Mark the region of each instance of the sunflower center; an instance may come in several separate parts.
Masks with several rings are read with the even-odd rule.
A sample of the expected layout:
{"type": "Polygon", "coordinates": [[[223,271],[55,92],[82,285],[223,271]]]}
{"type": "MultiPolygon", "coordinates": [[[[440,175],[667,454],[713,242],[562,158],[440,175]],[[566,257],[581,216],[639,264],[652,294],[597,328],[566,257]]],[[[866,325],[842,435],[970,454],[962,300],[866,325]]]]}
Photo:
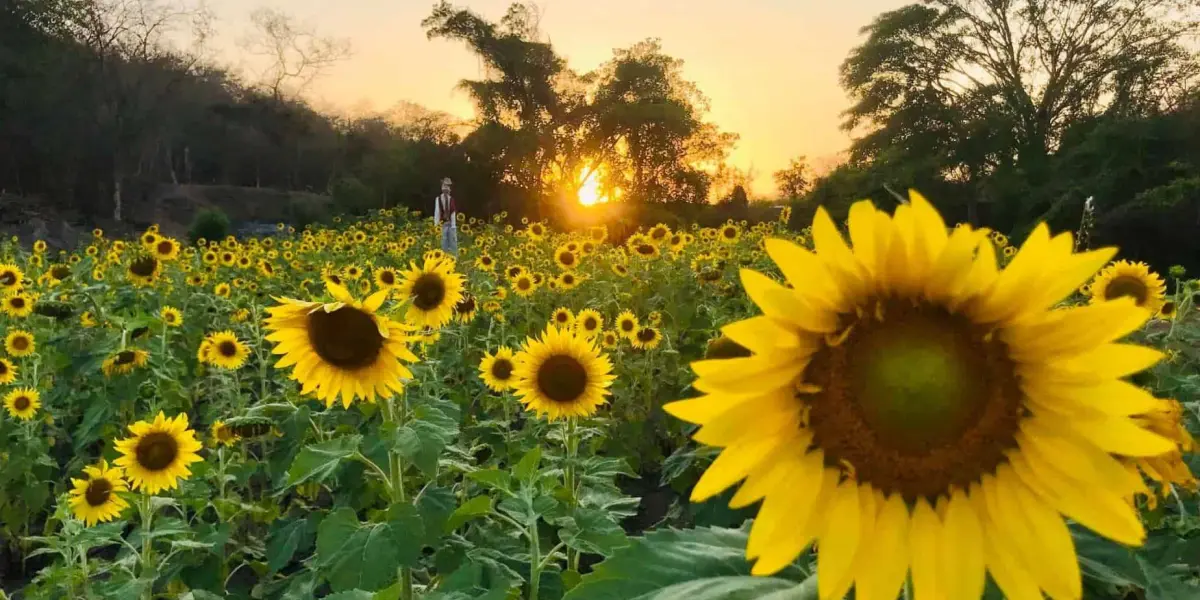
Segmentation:
{"type": "Polygon", "coordinates": [[[732,238],[736,236],[736,230],[732,228],[727,228],[722,231],[724,238],[732,238]]]}
{"type": "Polygon", "coordinates": [[[329,314],[320,309],[309,315],[309,339],[316,353],[326,362],[343,369],[360,369],[374,364],[384,345],[384,338],[380,335],[377,324],[367,313],[349,306],[344,306],[329,314]]]}
{"type": "Polygon", "coordinates": [[[390,271],[385,271],[380,274],[380,280],[386,285],[390,286],[395,284],[395,274],[390,271]]]}
{"type": "Polygon", "coordinates": [[[179,454],[179,444],[172,434],[166,432],[156,431],[144,435],[139,441],[135,449],[136,460],[139,465],[149,471],[160,471],[164,470],[174,463],[179,454]]]}
{"type": "Polygon", "coordinates": [[[637,332],[636,336],[639,341],[644,342],[648,342],[653,341],[656,337],[656,333],[653,329],[647,328],[643,328],[637,332]]]}
{"type": "Polygon", "coordinates": [[[474,312],[476,309],[476,303],[474,298],[469,295],[464,295],[462,299],[456,304],[455,311],[460,314],[468,314],[474,312]]]}
{"type": "Polygon", "coordinates": [[[560,256],[560,262],[565,266],[570,266],[575,263],[575,259],[574,255],[570,252],[563,252],[560,256]]]}
{"type": "Polygon", "coordinates": [[[1006,346],[963,318],[938,307],[896,300],[881,303],[883,319],[865,318],[855,323],[844,341],[836,346],[826,346],[815,354],[807,371],[820,392],[806,397],[810,407],[809,426],[814,433],[814,445],[823,449],[830,464],[849,463],[860,481],[868,482],[887,493],[899,492],[910,501],[920,497],[934,499],[956,485],[964,488],[1004,462],[1004,452],[1013,446],[1022,413],[1022,396],[1006,346]]]}
{"type": "Polygon", "coordinates": [[[633,331],[634,325],[631,320],[625,320],[620,323],[620,327],[622,331],[629,332],[633,331]]]}
{"type": "Polygon", "coordinates": [[[7,363],[0,359],[0,376],[6,375],[9,371],[9,367],[7,363]]]}
{"type": "Polygon", "coordinates": [[[26,303],[24,298],[19,296],[15,296],[10,299],[9,303],[12,308],[17,309],[22,309],[25,307],[26,303]]]}
{"type": "Polygon", "coordinates": [[[417,278],[412,287],[411,293],[414,306],[422,310],[428,311],[440,306],[446,295],[446,290],[442,278],[435,274],[426,273],[417,278]]]}
{"type": "Polygon", "coordinates": [[[528,279],[520,279],[517,283],[518,289],[525,290],[529,290],[531,283],[528,279]]]}
{"type": "Polygon", "coordinates": [[[593,317],[590,316],[584,319],[583,325],[584,329],[590,331],[595,330],[598,326],[597,320],[593,317]]]}
{"type": "Polygon", "coordinates": [[[113,488],[112,484],[109,480],[102,478],[90,480],[85,493],[85,499],[89,506],[94,507],[98,507],[103,505],[108,501],[112,494],[113,488]]]}
{"type": "Polygon", "coordinates": [[[120,351],[117,356],[115,363],[119,365],[125,365],[130,364],[134,362],[136,356],[135,352],[131,351],[120,351]]]}
{"type": "Polygon", "coordinates": [[[173,248],[173,244],[169,241],[163,241],[159,242],[157,247],[160,254],[168,254],[172,252],[173,248]]]}
{"type": "Polygon", "coordinates": [[[580,397],[587,387],[588,375],[583,365],[575,357],[564,355],[554,355],[544,361],[537,372],[537,382],[539,390],[548,398],[553,401],[563,403],[573,402],[580,397]]]}
{"type": "Polygon", "coordinates": [[[637,252],[642,255],[651,255],[654,251],[654,247],[648,244],[641,244],[637,246],[637,252]]]}
{"type": "Polygon", "coordinates": [[[12,341],[12,348],[18,351],[23,351],[29,348],[29,339],[22,336],[17,336],[12,341]]]}
{"type": "Polygon", "coordinates": [[[1104,299],[1111,300],[1122,297],[1129,297],[1133,298],[1138,306],[1144,306],[1150,295],[1150,290],[1142,280],[1136,277],[1121,275],[1113,278],[1104,289],[1104,299]]]}
{"type": "Polygon", "coordinates": [[[237,346],[231,341],[222,341],[218,346],[218,351],[222,356],[229,357],[235,356],[237,352],[237,346]]]}
{"type": "Polygon", "coordinates": [[[497,359],[492,363],[491,373],[493,377],[504,382],[509,379],[514,369],[514,365],[507,359],[497,359]]]}
{"type": "Polygon", "coordinates": [[[15,398],[13,402],[13,406],[15,410],[19,412],[27,410],[31,405],[31,399],[27,396],[22,395],[15,398]]]}
{"type": "Polygon", "coordinates": [[[559,323],[566,323],[569,319],[568,314],[560,312],[556,314],[556,321],[559,323]]]}
{"type": "Polygon", "coordinates": [[[128,269],[131,273],[140,277],[149,277],[153,275],[157,267],[157,260],[152,257],[143,257],[131,263],[128,269]]]}
{"type": "Polygon", "coordinates": [[[0,274],[0,285],[9,286],[14,285],[17,281],[17,277],[12,271],[6,271],[0,274]]]}
{"type": "Polygon", "coordinates": [[[569,274],[565,274],[562,278],[562,283],[568,285],[573,285],[575,281],[575,278],[569,274]]]}
{"type": "Polygon", "coordinates": [[[66,278],[70,275],[70,271],[69,267],[63,266],[57,266],[51,269],[51,273],[52,277],[58,280],[62,280],[66,278]]]}

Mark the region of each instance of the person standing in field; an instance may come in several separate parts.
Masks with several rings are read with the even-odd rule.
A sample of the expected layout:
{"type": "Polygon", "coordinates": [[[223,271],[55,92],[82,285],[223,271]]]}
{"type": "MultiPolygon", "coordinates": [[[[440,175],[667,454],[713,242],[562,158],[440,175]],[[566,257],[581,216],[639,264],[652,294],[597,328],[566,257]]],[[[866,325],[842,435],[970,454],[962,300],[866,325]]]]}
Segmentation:
{"type": "Polygon", "coordinates": [[[435,199],[434,219],[441,227],[441,249],[448,254],[457,255],[457,235],[456,226],[457,208],[454,199],[451,194],[451,179],[445,177],[442,181],[441,194],[435,199]]]}

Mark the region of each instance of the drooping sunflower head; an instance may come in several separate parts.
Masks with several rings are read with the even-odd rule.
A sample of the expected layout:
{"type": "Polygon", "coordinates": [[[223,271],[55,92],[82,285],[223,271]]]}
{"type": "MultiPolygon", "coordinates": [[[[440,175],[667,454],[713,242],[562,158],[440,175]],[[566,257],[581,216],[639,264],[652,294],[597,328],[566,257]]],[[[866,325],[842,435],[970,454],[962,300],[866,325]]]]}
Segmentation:
{"type": "Polygon", "coordinates": [[[1108,301],[1124,297],[1132,298],[1137,305],[1155,315],[1164,304],[1166,287],[1164,280],[1144,263],[1140,262],[1133,263],[1122,260],[1105,267],[1091,282],[1089,288],[1092,303],[1108,301]]]}
{"type": "Polygon", "coordinates": [[[345,288],[327,283],[327,289],[336,302],[326,304],[279,297],[280,304],[267,309],[270,316],[266,321],[266,328],[272,332],[265,339],[276,344],[273,353],[283,355],[276,368],[294,367],[289,377],[300,382],[302,394],[313,394],[330,406],[340,397],[345,408],[357,397],[373,403],[378,396],[388,397],[403,390],[404,382],[412,378],[412,374],[401,361],[414,362],[418,359],[408,348],[408,328],[377,313],[387,298],[388,290],[378,291],[360,302],[354,299],[345,288]]]}
{"type": "Polygon", "coordinates": [[[35,339],[32,333],[27,331],[18,329],[9,331],[5,337],[4,346],[8,354],[15,357],[22,357],[27,356],[35,352],[36,348],[35,339]]]}
{"type": "Polygon", "coordinates": [[[426,326],[436,329],[448,323],[452,317],[454,307],[462,298],[464,280],[462,276],[452,270],[452,264],[443,260],[428,260],[419,268],[414,262],[404,274],[404,278],[397,289],[400,296],[406,299],[409,305],[405,314],[405,320],[415,326],[426,326]]]}
{"type": "Polygon", "coordinates": [[[26,317],[33,313],[35,305],[35,300],[33,296],[27,293],[21,292],[17,292],[9,295],[3,298],[3,302],[2,309],[5,314],[11,317],[18,318],[26,317]]]}
{"type": "Polygon", "coordinates": [[[46,271],[52,281],[57,282],[61,282],[67,280],[71,275],[71,269],[69,265],[63,264],[54,264],[46,271]]]}
{"type": "Polygon", "coordinates": [[[128,279],[136,286],[148,286],[153,284],[161,274],[162,270],[162,262],[154,256],[147,254],[132,259],[127,266],[126,273],[128,279]]]}
{"type": "Polygon", "coordinates": [[[196,439],[194,431],[190,429],[186,412],[168,419],[161,410],[153,421],[139,421],[129,426],[132,437],[115,441],[115,448],[121,455],[114,463],[123,469],[133,489],[140,489],[151,496],[163,490],[177,489],[180,479],[187,479],[191,474],[188,465],[203,460],[197,453],[203,445],[196,439]]]}
{"type": "Polygon", "coordinates": [[[107,462],[103,460],[97,465],[84,468],[84,479],[71,479],[73,488],[70,493],[69,504],[75,517],[89,527],[97,523],[111,521],[120,516],[121,512],[129,506],[128,502],[119,495],[128,491],[128,485],[119,468],[110,468],[107,462]]]}
{"type": "Polygon", "coordinates": [[[649,350],[657,348],[661,342],[661,334],[659,330],[652,326],[641,326],[630,340],[635,349],[649,350]]]}
{"type": "Polygon", "coordinates": [[[183,323],[183,315],[181,310],[171,306],[164,306],[160,312],[160,318],[165,325],[172,327],[180,327],[183,323]]]}
{"type": "Polygon", "coordinates": [[[574,322],[574,315],[571,310],[565,307],[560,307],[553,312],[550,320],[552,325],[561,328],[567,328],[572,326],[574,322]]]}
{"type": "Polygon", "coordinates": [[[1157,313],[1159,318],[1169,320],[1174,319],[1177,313],[1177,304],[1172,300],[1165,300],[1157,313]]]}
{"type": "Polygon", "coordinates": [[[842,597],[855,585],[858,597],[895,597],[910,571],[916,597],[981,598],[987,571],[1008,597],[1081,597],[1079,565],[1062,515],[1124,544],[1139,545],[1146,534],[1128,498],[1142,486],[1115,456],[1158,456],[1179,446],[1130,418],[1159,402],[1143,389],[1120,379],[1156,363],[1161,352],[1116,341],[1144,324],[1149,314],[1128,298],[1061,310],[1054,307],[1114,256],[1113,248],[1076,254],[1070,233],[1052,237],[1045,225],[1037,226],[1005,269],[998,268],[994,242],[970,226],[948,231],[936,209],[914,192],[892,217],[865,201],[851,206],[848,246],[824,208],[817,211],[812,230],[815,253],[787,241],[769,240],[766,249],[790,284],[788,288],[755,271],[741,271],[746,293],[765,314],[722,327],[722,332],[753,355],[693,362],[701,397],[665,405],[670,414],[700,425],[695,440],[724,449],[693,490],[693,500],[702,501],[746,479],[730,503],[739,508],[763,500],[746,547],[755,574],[772,574],[788,565],[815,540],[822,547],[817,564],[821,597],[842,597]],[[861,555],[872,568],[855,569],[861,555]]]}
{"type": "Polygon", "coordinates": [[[590,416],[605,402],[613,379],[611,362],[591,342],[569,330],[549,326],[539,339],[529,339],[515,359],[516,366],[514,388],[519,399],[528,409],[551,420],[565,418],[590,416]]]}
{"type": "Polygon", "coordinates": [[[639,328],[639,322],[636,316],[630,310],[625,310],[616,317],[616,329],[619,335],[631,341],[634,339],[639,328]]]}
{"type": "Polygon", "coordinates": [[[494,354],[490,353],[485,354],[479,365],[480,377],[487,387],[497,392],[502,392],[512,388],[515,365],[513,359],[515,354],[509,347],[499,347],[494,354]]]}
{"type": "Polygon", "coordinates": [[[134,348],[130,347],[116,352],[106,358],[102,365],[102,371],[106,376],[121,375],[128,374],[137,368],[141,368],[147,364],[149,356],[148,352],[139,348],[134,348]]]}
{"type": "Polygon", "coordinates": [[[220,368],[231,370],[235,370],[244,365],[249,354],[250,350],[232,331],[228,330],[211,334],[203,342],[207,344],[207,350],[204,354],[204,359],[209,363],[220,368]]]}
{"type": "Polygon", "coordinates": [[[41,405],[39,392],[32,388],[18,388],[12,390],[5,395],[4,400],[4,405],[10,416],[26,421],[33,419],[41,405]]]}
{"type": "Polygon", "coordinates": [[[240,437],[233,429],[229,427],[221,420],[215,420],[211,427],[210,432],[213,445],[222,445],[227,446],[232,445],[239,441],[240,437]]]}
{"type": "Polygon", "coordinates": [[[603,317],[599,312],[593,309],[584,309],[576,316],[573,323],[579,333],[589,338],[593,337],[603,329],[603,317]]]}

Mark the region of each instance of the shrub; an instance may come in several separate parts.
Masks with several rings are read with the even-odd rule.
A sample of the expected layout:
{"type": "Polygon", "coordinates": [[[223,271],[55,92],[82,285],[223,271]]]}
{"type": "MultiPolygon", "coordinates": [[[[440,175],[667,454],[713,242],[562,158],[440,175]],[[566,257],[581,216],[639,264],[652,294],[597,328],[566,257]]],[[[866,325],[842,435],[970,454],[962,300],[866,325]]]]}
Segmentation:
{"type": "Polygon", "coordinates": [[[225,238],[230,232],[230,221],[226,214],[218,208],[200,210],[194,217],[188,232],[190,240],[194,243],[197,239],[202,238],[209,240],[219,240],[225,238]]]}

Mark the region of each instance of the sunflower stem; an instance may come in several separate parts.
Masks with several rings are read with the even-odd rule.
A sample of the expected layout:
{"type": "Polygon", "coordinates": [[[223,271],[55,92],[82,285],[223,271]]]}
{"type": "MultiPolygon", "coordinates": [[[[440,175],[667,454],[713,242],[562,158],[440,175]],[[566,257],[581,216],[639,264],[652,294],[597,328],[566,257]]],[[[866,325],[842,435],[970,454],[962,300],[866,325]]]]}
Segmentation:
{"type": "MultiPolygon", "coordinates": [[[[576,491],[577,485],[575,467],[575,459],[578,447],[578,441],[576,437],[576,418],[568,418],[565,425],[564,440],[566,458],[564,466],[564,485],[568,492],[568,500],[571,507],[578,505],[576,491]]],[[[572,548],[567,548],[567,556],[568,568],[577,569],[579,558],[579,552],[572,548]]]]}
{"type": "Polygon", "coordinates": [[[529,592],[527,600],[538,600],[540,583],[541,565],[540,544],[537,524],[537,517],[533,517],[527,526],[528,530],[527,536],[530,544],[530,571],[529,592]]]}
{"type": "MultiPolygon", "coordinates": [[[[405,493],[403,475],[404,466],[402,458],[392,449],[388,454],[389,470],[388,474],[383,474],[381,469],[366,457],[361,458],[376,468],[384,478],[390,493],[393,504],[404,503],[408,501],[405,493]]],[[[391,397],[381,402],[381,412],[385,424],[394,423],[398,426],[402,426],[405,412],[402,405],[398,407],[394,404],[395,398],[391,397]]],[[[398,568],[398,577],[400,584],[400,600],[413,600],[413,589],[412,572],[410,567],[404,566],[398,568]]]]}
{"type": "MultiPolygon", "coordinates": [[[[142,542],[142,549],[139,557],[141,565],[140,579],[146,579],[149,574],[155,570],[153,553],[152,540],[150,534],[153,515],[152,496],[148,494],[143,494],[140,500],[139,507],[142,520],[141,532],[142,542]]],[[[143,596],[147,600],[153,600],[153,581],[157,578],[152,576],[143,596]]]]}

